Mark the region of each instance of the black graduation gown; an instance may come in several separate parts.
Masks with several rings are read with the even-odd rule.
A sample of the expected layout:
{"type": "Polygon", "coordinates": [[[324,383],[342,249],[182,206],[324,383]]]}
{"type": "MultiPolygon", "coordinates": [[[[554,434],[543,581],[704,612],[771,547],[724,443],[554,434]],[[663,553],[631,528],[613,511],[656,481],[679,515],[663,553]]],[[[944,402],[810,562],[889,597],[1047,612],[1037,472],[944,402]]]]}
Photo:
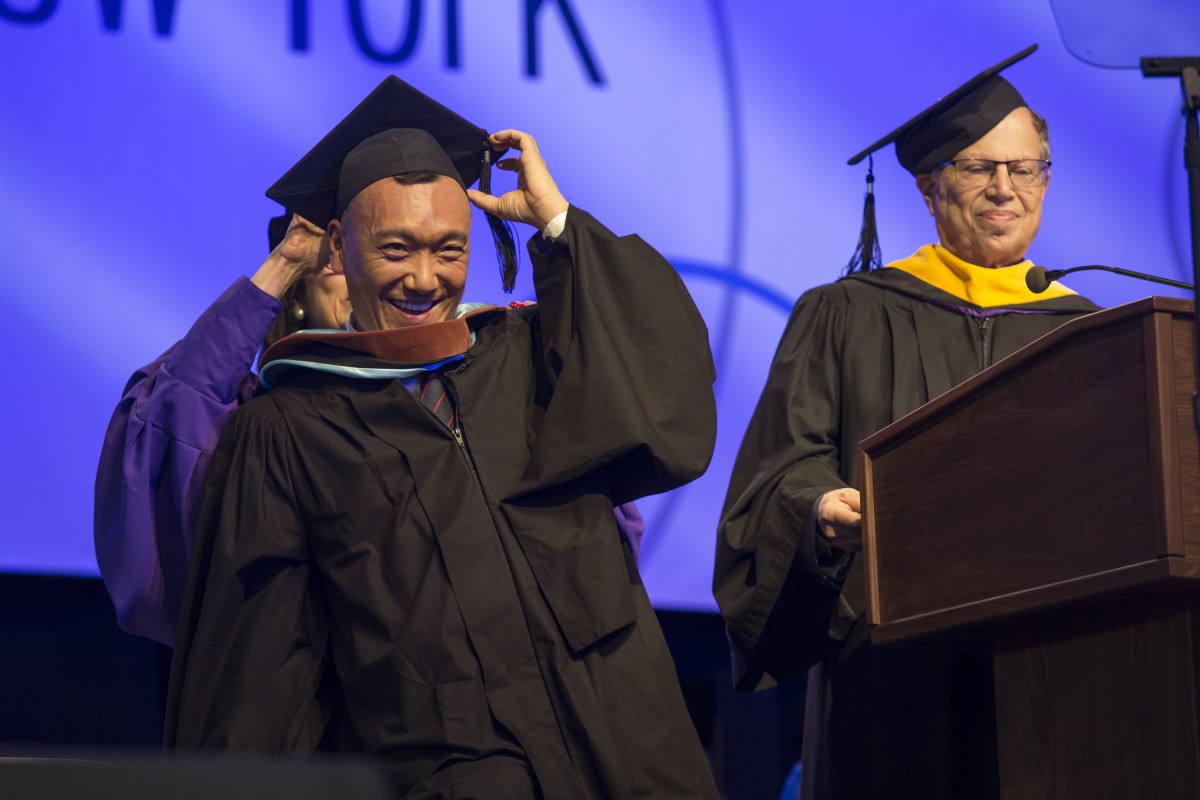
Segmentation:
{"type": "MultiPolygon", "coordinates": [[[[567,798],[715,797],[716,793],[658,625],[612,511],[614,504],[679,486],[704,472],[715,438],[714,374],[705,325],[673,268],[637,237],[617,237],[574,207],[558,244],[530,243],[538,305],[477,313],[468,320],[476,338],[464,360],[440,372],[455,401],[462,442],[397,380],[364,380],[299,368],[238,411],[221,438],[207,482],[187,601],[172,669],[167,731],[168,746],[308,754],[320,749],[367,751],[386,761],[399,794],[410,797],[567,798]]],[[[370,359],[324,346],[310,361],[372,366],[370,359]]]]}
{"type": "Polygon", "coordinates": [[[899,270],[888,268],[854,275],[807,292],[795,305],[736,461],[721,520],[714,578],[714,593],[728,628],[738,689],[762,689],[801,675],[810,666],[802,761],[805,798],[957,798],[993,796],[998,791],[990,655],[899,646],[878,649],[869,643],[860,562],[831,548],[816,532],[813,511],[816,500],[829,489],[859,485],[857,446],[862,439],[1070,319],[1098,309],[1092,302],[1073,296],[984,311],[899,270]]]}

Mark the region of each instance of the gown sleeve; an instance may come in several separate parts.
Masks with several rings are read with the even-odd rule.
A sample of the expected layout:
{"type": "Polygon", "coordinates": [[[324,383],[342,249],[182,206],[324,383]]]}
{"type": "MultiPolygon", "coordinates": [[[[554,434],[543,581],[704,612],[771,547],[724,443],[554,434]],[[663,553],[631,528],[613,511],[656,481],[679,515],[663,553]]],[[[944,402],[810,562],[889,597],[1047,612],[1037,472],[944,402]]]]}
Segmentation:
{"type": "Polygon", "coordinates": [[[280,303],[241,277],[205,311],[180,342],[132,376],[114,412],[105,435],[96,477],[94,515],[94,541],[99,569],[116,608],[122,629],[172,646],[191,544],[191,527],[204,475],[218,436],[233,410],[248,398],[256,382],[249,370],[264,335],[280,309],[280,303]]]}
{"type": "Polygon", "coordinates": [[[565,232],[552,244],[537,236],[530,244],[536,290],[542,369],[548,399],[541,429],[521,486],[532,488],[565,483],[601,468],[608,474],[614,504],[675,488],[704,473],[715,444],[714,371],[706,326],[677,272],[663,257],[637,236],[616,237],[587,213],[573,207],[568,211],[565,232]]]}
{"type": "Polygon", "coordinates": [[[311,755],[318,747],[329,717],[321,693],[330,619],[312,584],[308,539],[293,485],[298,466],[286,423],[277,415],[249,413],[254,407],[232,417],[214,454],[197,520],[195,550],[172,668],[165,729],[165,745],[181,749],[222,749],[311,755]]]}
{"type": "Polygon", "coordinates": [[[849,556],[834,549],[817,532],[814,507],[821,494],[847,485],[839,458],[841,345],[845,308],[827,293],[809,292],[796,304],[776,354],[766,383],[736,460],[719,527],[714,577],[714,594],[726,623],[734,659],[734,681],[739,689],[766,688],[795,676],[820,660],[832,643],[829,632],[849,556]]]}

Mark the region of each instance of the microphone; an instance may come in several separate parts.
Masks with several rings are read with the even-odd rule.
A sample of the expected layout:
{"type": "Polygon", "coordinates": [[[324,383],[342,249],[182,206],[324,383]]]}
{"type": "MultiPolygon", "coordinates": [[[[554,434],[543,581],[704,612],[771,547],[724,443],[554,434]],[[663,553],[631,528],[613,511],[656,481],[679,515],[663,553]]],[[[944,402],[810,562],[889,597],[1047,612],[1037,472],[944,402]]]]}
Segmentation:
{"type": "Polygon", "coordinates": [[[1059,279],[1067,274],[1087,270],[1099,270],[1183,289],[1195,291],[1195,286],[1191,284],[1124,269],[1102,265],[1086,265],[1065,269],[1047,269],[1041,266],[1033,266],[1026,272],[1026,285],[1032,293],[1042,293],[1048,288],[1051,282],[1059,279]]]}
{"type": "Polygon", "coordinates": [[[1033,266],[1027,271],[1025,281],[1028,289],[1034,293],[1043,293],[1049,286],[1052,281],[1057,279],[1062,276],[1062,271],[1058,270],[1052,271],[1056,274],[1052,276],[1050,271],[1041,266],[1033,266]]]}

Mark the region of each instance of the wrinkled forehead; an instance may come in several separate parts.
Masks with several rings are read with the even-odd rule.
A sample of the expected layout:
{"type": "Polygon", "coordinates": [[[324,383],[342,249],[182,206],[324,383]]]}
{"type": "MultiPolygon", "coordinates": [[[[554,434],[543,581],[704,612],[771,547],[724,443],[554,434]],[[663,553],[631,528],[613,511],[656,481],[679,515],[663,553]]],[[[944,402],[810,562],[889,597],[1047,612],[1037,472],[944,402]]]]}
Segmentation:
{"type": "Polygon", "coordinates": [[[472,207],[461,184],[448,176],[427,172],[419,172],[381,178],[371,183],[353,197],[339,218],[347,230],[359,229],[376,233],[385,232],[424,237],[441,237],[457,230],[468,236],[471,227],[472,207]]]}

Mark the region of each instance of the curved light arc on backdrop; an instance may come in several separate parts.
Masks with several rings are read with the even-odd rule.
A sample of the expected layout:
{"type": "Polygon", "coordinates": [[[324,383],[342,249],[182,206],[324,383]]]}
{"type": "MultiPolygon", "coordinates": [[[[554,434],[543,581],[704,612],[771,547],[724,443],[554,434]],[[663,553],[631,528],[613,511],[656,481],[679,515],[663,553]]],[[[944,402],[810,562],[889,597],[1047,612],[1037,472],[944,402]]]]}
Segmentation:
{"type": "MultiPolygon", "coordinates": [[[[728,32],[728,26],[721,0],[709,0],[728,111],[728,138],[730,145],[728,160],[731,170],[729,250],[726,257],[727,269],[733,273],[740,273],[745,206],[743,156],[744,146],[740,99],[734,65],[733,47],[728,32]]],[[[713,348],[714,361],[719,365],[723,364],[732,338],[737,297],[731,292],[726,294],[718,326],[718,336],[713,348]]]]}
{"type": "MultiPolygon", "coordinates": [[[[729,152],[727,157],[731,170],[729,218],[730,228],[727,274],[735,275],[739,273],[745,208],[742,161],[743,146],[742,125],[732,46],[729,35],[722,0],[708,0],[727,109],[729,152]]],[[[710,343],[719,376],[732,339],[737,299],[737,291],[726,291],[715,327],[716,334],[710,343]]],[[[652,533],[642,542],[641,555],[642,559],[651,558],[656,548],[654,543],[662,539],[653,535],[654,529],[663,530],[668,528],[688,487],[682,487],[662,497],[646,527],[652,533]]]]}
{"type": "MultiPolygon", "coordinates": [[[[794,300],[773,287],[742,274],[713,266],[670,260],[673,267],[682,275],[727,284],[727,297],[737,298],[741,295],[748,295],[787,316],[794,306],[794,300]]],[[[664,496],[651,519],[647,520],[647,529],[651,533],[641,541],[640,558],[644,561],[652,556],[662,538],[654,535],[653,531],[668,524],[682,496],[690,488],[685,486],[664,496]]],[[[718,377],[721,373],[721,363],[717,361],[718,377]]]]}
{"type": "MultiPolygon", "coordinates": [[[[764,283],[741,273],[727,270],[713,266],[671,260],[673,267],[682,275],[690,275],[727,284],[731,289],[751,295],[763,301],[768,305],[776,308],[786,314],[790,313],[795,303],[795,299],[764,283]]],[[[738,295],[730,294],[731,298],[738,295]]]]}

